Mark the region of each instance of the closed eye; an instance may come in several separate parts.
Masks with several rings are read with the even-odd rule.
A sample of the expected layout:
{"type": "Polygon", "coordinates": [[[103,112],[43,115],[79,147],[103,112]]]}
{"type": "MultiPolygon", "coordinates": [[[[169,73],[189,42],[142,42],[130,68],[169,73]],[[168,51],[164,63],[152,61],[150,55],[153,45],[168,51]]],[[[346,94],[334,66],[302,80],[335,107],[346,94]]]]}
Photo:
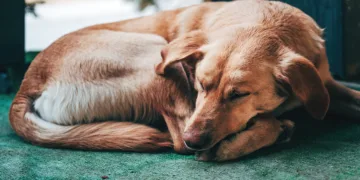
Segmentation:
{"type": "Polygon", "coordinates": [[[238,92],[234,90],[233,91],[232,90],[228,96],[228,99],[231,101],[237,100],[238,99],[243,98],[250,95],[252,93],[248,92],[238,92]]]}

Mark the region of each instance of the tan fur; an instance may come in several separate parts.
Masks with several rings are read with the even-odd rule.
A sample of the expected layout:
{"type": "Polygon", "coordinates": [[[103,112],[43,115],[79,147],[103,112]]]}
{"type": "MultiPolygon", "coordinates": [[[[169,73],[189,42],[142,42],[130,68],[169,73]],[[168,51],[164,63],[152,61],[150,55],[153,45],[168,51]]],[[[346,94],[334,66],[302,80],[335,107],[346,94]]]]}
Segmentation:
{"type": "MultiPolygon", "coordinates": [[[[197,160],[204,161],[222,161],[233,160],[239,157],[246,155],[255,151],[261,148],[269,146],[275,143],[281,134],[285,131],[291,130],[295,126],[291,121],[287,120],[280,122],[276,118],[268,117],[258,117],[250,128],[242,132],[237,133],[230,137],[222,141],[218,146],[213,149],[197,152],[196,156],[197,160]]],[[[285,142],[289,139],[284,139],[285,142]]],[[[285,133],[291,133],[290,131],[285,133]]]]}
{"type": "MultiPolygon", "coordinates": [[[[153,52],[159,52],[166,43],[162,38],[157,36],[99,30],[91,31],[76,32],[62,38],[40,54],[30,66],[19,91],[15,98],[10,111],[10,118],[12,126],[17,133],[33,143],[48,146],[88,149],[97,149],[147,151],[152,151],[173,146],[168,133],[141,124],[158,126],[162,124],[160,114],[154,108],[164,108],[160,106],[154,107],[152,103],[160,104],[160,102],[172,101],[167,94],[173,89],[177,89],[176,85],[168,80],[158,78],[153,70],[153,66],[161,60],[160,54],[153,52]],[[45,116],[36,103],[51,87],[58,88],[56,94],[47,93],[48,97],[43,101],[50,101],[44,104],[46,110],[53,110],[49,117],[45,116]],[[159,88],[163,88],[163,97],[149,96],[148,91],[162,92],[159,88]],[[62,49],[58,45],[64,40],[69,49],[60,53],[55,52],[62,49]],[[127,121],[132,121],[137,123],[123,122],[108,122],[94,123],[94,121],[110,121],[108,120],[127,121]],[[54,62],[58,62],[56,70],[52,71],[42,66],[52,67],[54,62]],[[41,117],[34,113],[34,109],[38,111],[41,117]],[[62,106],[56,107],[58,100],[62,106]],[[53,58],[47,61],[43,57],[53,58]],[[40,79],[41,75],[47,78],[40,79]],[[161,84],[167,84],[167,88],[161,84]],[[81,123],[92,123],[85,125],[81,123]],[[87,54],[92,51],[92,55],[87,54]],[[147,76],[142,76],[145,72],[147,76]]],[[[178,102],[175,106],[179,106],[182,102],[178,102]]],[[[176,90],[181,94],[180,90],[176,90]]]]}
{"type": "MultiPolygon", "coordinates": [[[[328,110],[330,97],[330,111],[337,108],[336,102],[343,104],[342,97],[349,99],[351,105],[350,112],[359,113],[359,94],[335,83],[330,74],[321,30],[312,19],[301,11],[284,3],[260,0],[244,0],[227,3],[204,3],[200,5],[169,11],[160,12],[155,15],[113,23],[97,25],[80,30],[65,36],[38,55],[28,71],[10,110],[10,120],[13,127],[19,135],[30,141],[41,144],[53,144],[58,146],[99,149],[153,150],[168,146],[166,138],[167,134],[143,125],[134,128],[144,133],[139,134],[131,129],[130,137],[144,135],[148,141],[133,142],[122,139],[120,131],[127,131],[136,124],[109,124],[105,123],[69,126],[63,126],[85,122],[90,123],[95,120],[106,121],[115,117],[122,121],[129,121],[159,127],[165,122],[169,130],[176,152],[187,153],[186,145],[195,150],[216,151],[216,156],[206,160],[226,160],[236,158],[273,143],[283,130],[281,126],[290,124],[274,119],[279,115],[302,104],[314,118],[322,119],[328,110]],[[32,101],[40,99],[38,105],[43,107],[46,115],[45,102],[53,102],[42,97],[53,83],[62,81],[76,85],[76,82],[91,84],[85,88],[90,95],[96,93],[89,90],[94,88],[101,92],[107,92],[102,100],[92,100],[100,103],[86,108],[76,106],[77,110],[70,114],[78,115],[62,124],[61,139],[49,135],[46,140],[39,138],[43,133],[24,118],[26,112],[32,112],[32,101]],[[125,44],[118,44],[111,38],[98,36],[105,32],[113,38],[118,37],[114,32],[126,32],[149,33],[161,36],[170,43],[157,50],[150,48],[156,38],[143,43],[148,45],[134,51],[125,47],[129,42],[125,37],[117,39],[125,44]],[[141,62],[137,56],[137,52],[150,51],[141,62]],[[223,140],[228,135],[240,133],[232,142],[223,140]],[[117,51],[122,52],[125,58],[119,64],[115,63],[119,58],[117,51]],[[255,122],[253,127],[241,132],[249,123],[251,119],[255,122]],[[113,142],[118,140],[131,143],[123,146],[113,142]],[[153,71],[148,68],[155,68],[156,73],[163,76],[155,76],[153,71]],[[76,137],[80,134],[88,138],[84,140],[76,137]],[[225,152],[226,147],[232,148],[231,153],[225,152]],[[104,138],[96,137],[90,134],[100,135],[104,138]],[[76,139],[67,141],[68,136],[76,139]],[[264,117],[268,112],[274,115],[264,117]],[[157,61],[161,53],[162,61],[157,61]],[[110,87],[111,91],[100,87],[110,87]],[[86,130],[91,128],[95,133],[86,130]],[[261,124],[269,128],[263,129],[261,124]],[[215,144],[221,148],[216,149],[215,144]]],[[[70,108],[62,112],[72,112],[70,108]]],[[[60,123],[47,119],[53,123],[60,123]]]]}

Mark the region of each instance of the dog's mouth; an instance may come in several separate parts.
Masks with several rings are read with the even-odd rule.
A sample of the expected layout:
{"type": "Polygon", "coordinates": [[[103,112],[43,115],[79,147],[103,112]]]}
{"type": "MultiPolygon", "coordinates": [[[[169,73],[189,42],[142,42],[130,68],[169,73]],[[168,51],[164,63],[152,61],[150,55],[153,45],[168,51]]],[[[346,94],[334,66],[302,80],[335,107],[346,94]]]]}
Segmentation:
{"type": "Polygon", "coordinates": [[[224,140],[224,138],[216,141],[213,141],[209,143],[206,145],[205,145],[198,147],[192,147],[188,145],[185,141],[183,142],[185,145],[185,146],[188,150],[195,151],[205,151],[211,149],[221,142],[223,140],[224,140]]]}
{"type": "Polygon", "coordinates": [[[227,141],[234,141],[232,140],[236,137],[236,133],[231,133],[233,134],[230,134],[226,136],[224,136],[226,137],[218,140],[219,141],[214,141],[205,146],[200,148],[196,148],[188,146],[186,142],[184,141],[185,146],[188,150],[195,151],[206,151],[211,149],[215,147],[224,140],[227,141]]]}
{"type": "Polygon", "coordinates": [[[185,141],[184,143],[186,148],[192,151],[205,151],[210,149],[214,146],[215,146],[216,143],[213,144],[205,147],[203,148],[197,148],[189,147],[186,143],[185,141]]]}

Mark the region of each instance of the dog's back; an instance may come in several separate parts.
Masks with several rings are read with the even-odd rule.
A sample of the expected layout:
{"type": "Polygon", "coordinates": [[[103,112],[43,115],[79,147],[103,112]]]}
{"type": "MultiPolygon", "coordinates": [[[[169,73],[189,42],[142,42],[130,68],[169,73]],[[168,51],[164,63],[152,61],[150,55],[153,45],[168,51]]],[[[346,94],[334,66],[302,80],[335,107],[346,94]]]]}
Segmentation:
{"type": "Polygon", "coordinates": [[[154,65],[161,61],[160,50],[167,43],[163,38],[155,35],[119,32],[104,30],[82,30],[64,36],[38,55],[29,68],[19,91],[14,100],[10,110],[10,121],[14,130],[26,139],[38,144],[89,149],[120,149],[124,150],[136,148],[140,151],[171,146],[168,134],[147,126],[128,122],[109,122],[86,124],[97,120],[105,120],[130,121],[126,118],[134,118],[133,121],[138,121],[145,117],[148,122],[158,117],[153,108],[149,107],[142,91],[156,80],[156,75],[153,69],[154,65]]]}
{"type": "Polygon", "coordinates": [[[148,87],[150,83],[154,83],[156,75],[153,69],[154,66],[161,61],[160,50],[167,42],[160,37],[153,35],[107,31],[93,31],[77,33],[73,36],[65,37],[59,40],[72,44],[73,48],[69,49],[53,60],[62,62],[58,65],[59,71],[51,75],[50,80],[46,83],[46,87],[40,96],[34,103],[34,107],[41,117],[47,121],[59,124],[66,125],[85,123],[91,122],[95,119],[100,120],[109,120],[109,118],[113,118],[117,120],[134,120],[141,121],[144,116],[148,122],[157,117],[151,111],[144,115],[143,108],[133,108],[136,107],[148,106],[141,97],[142,89],[148,87]]]}

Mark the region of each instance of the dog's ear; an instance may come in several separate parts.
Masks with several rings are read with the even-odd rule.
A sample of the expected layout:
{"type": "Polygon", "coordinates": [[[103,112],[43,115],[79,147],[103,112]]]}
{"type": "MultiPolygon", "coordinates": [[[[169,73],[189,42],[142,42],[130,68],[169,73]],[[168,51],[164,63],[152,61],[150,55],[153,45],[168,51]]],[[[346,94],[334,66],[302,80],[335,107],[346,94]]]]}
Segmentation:
{"type": "Polygon", "coordinates": [[[314,64],[307,59],[301,56],[294,53],[287,53],[282,59],[277,67],[276,74],[277,79],[281,82],[285,83],[290,86],[292,91],[297,97],[304,105],[306,109],[314,118],[319,119],[323,119],[326,114],[327,113],[330,101],[328,92],[323,83],[314,64]]]}
{"type": "Polygon", "coordinates": [[[156,73],[160,75],[164,75],[168,67],[173,64],[180,61],[185,61],[190,65],[194,66],[196,63],[196,61],[202,58],[203,54],[199,49],[206,41],[206,38],[204,33],[200,31],[193,31],[179,37],[171,42],[166,46],[162,49],[161,54],[162,58],[162,62],[158,64],[155,68],[156,73]]]}

